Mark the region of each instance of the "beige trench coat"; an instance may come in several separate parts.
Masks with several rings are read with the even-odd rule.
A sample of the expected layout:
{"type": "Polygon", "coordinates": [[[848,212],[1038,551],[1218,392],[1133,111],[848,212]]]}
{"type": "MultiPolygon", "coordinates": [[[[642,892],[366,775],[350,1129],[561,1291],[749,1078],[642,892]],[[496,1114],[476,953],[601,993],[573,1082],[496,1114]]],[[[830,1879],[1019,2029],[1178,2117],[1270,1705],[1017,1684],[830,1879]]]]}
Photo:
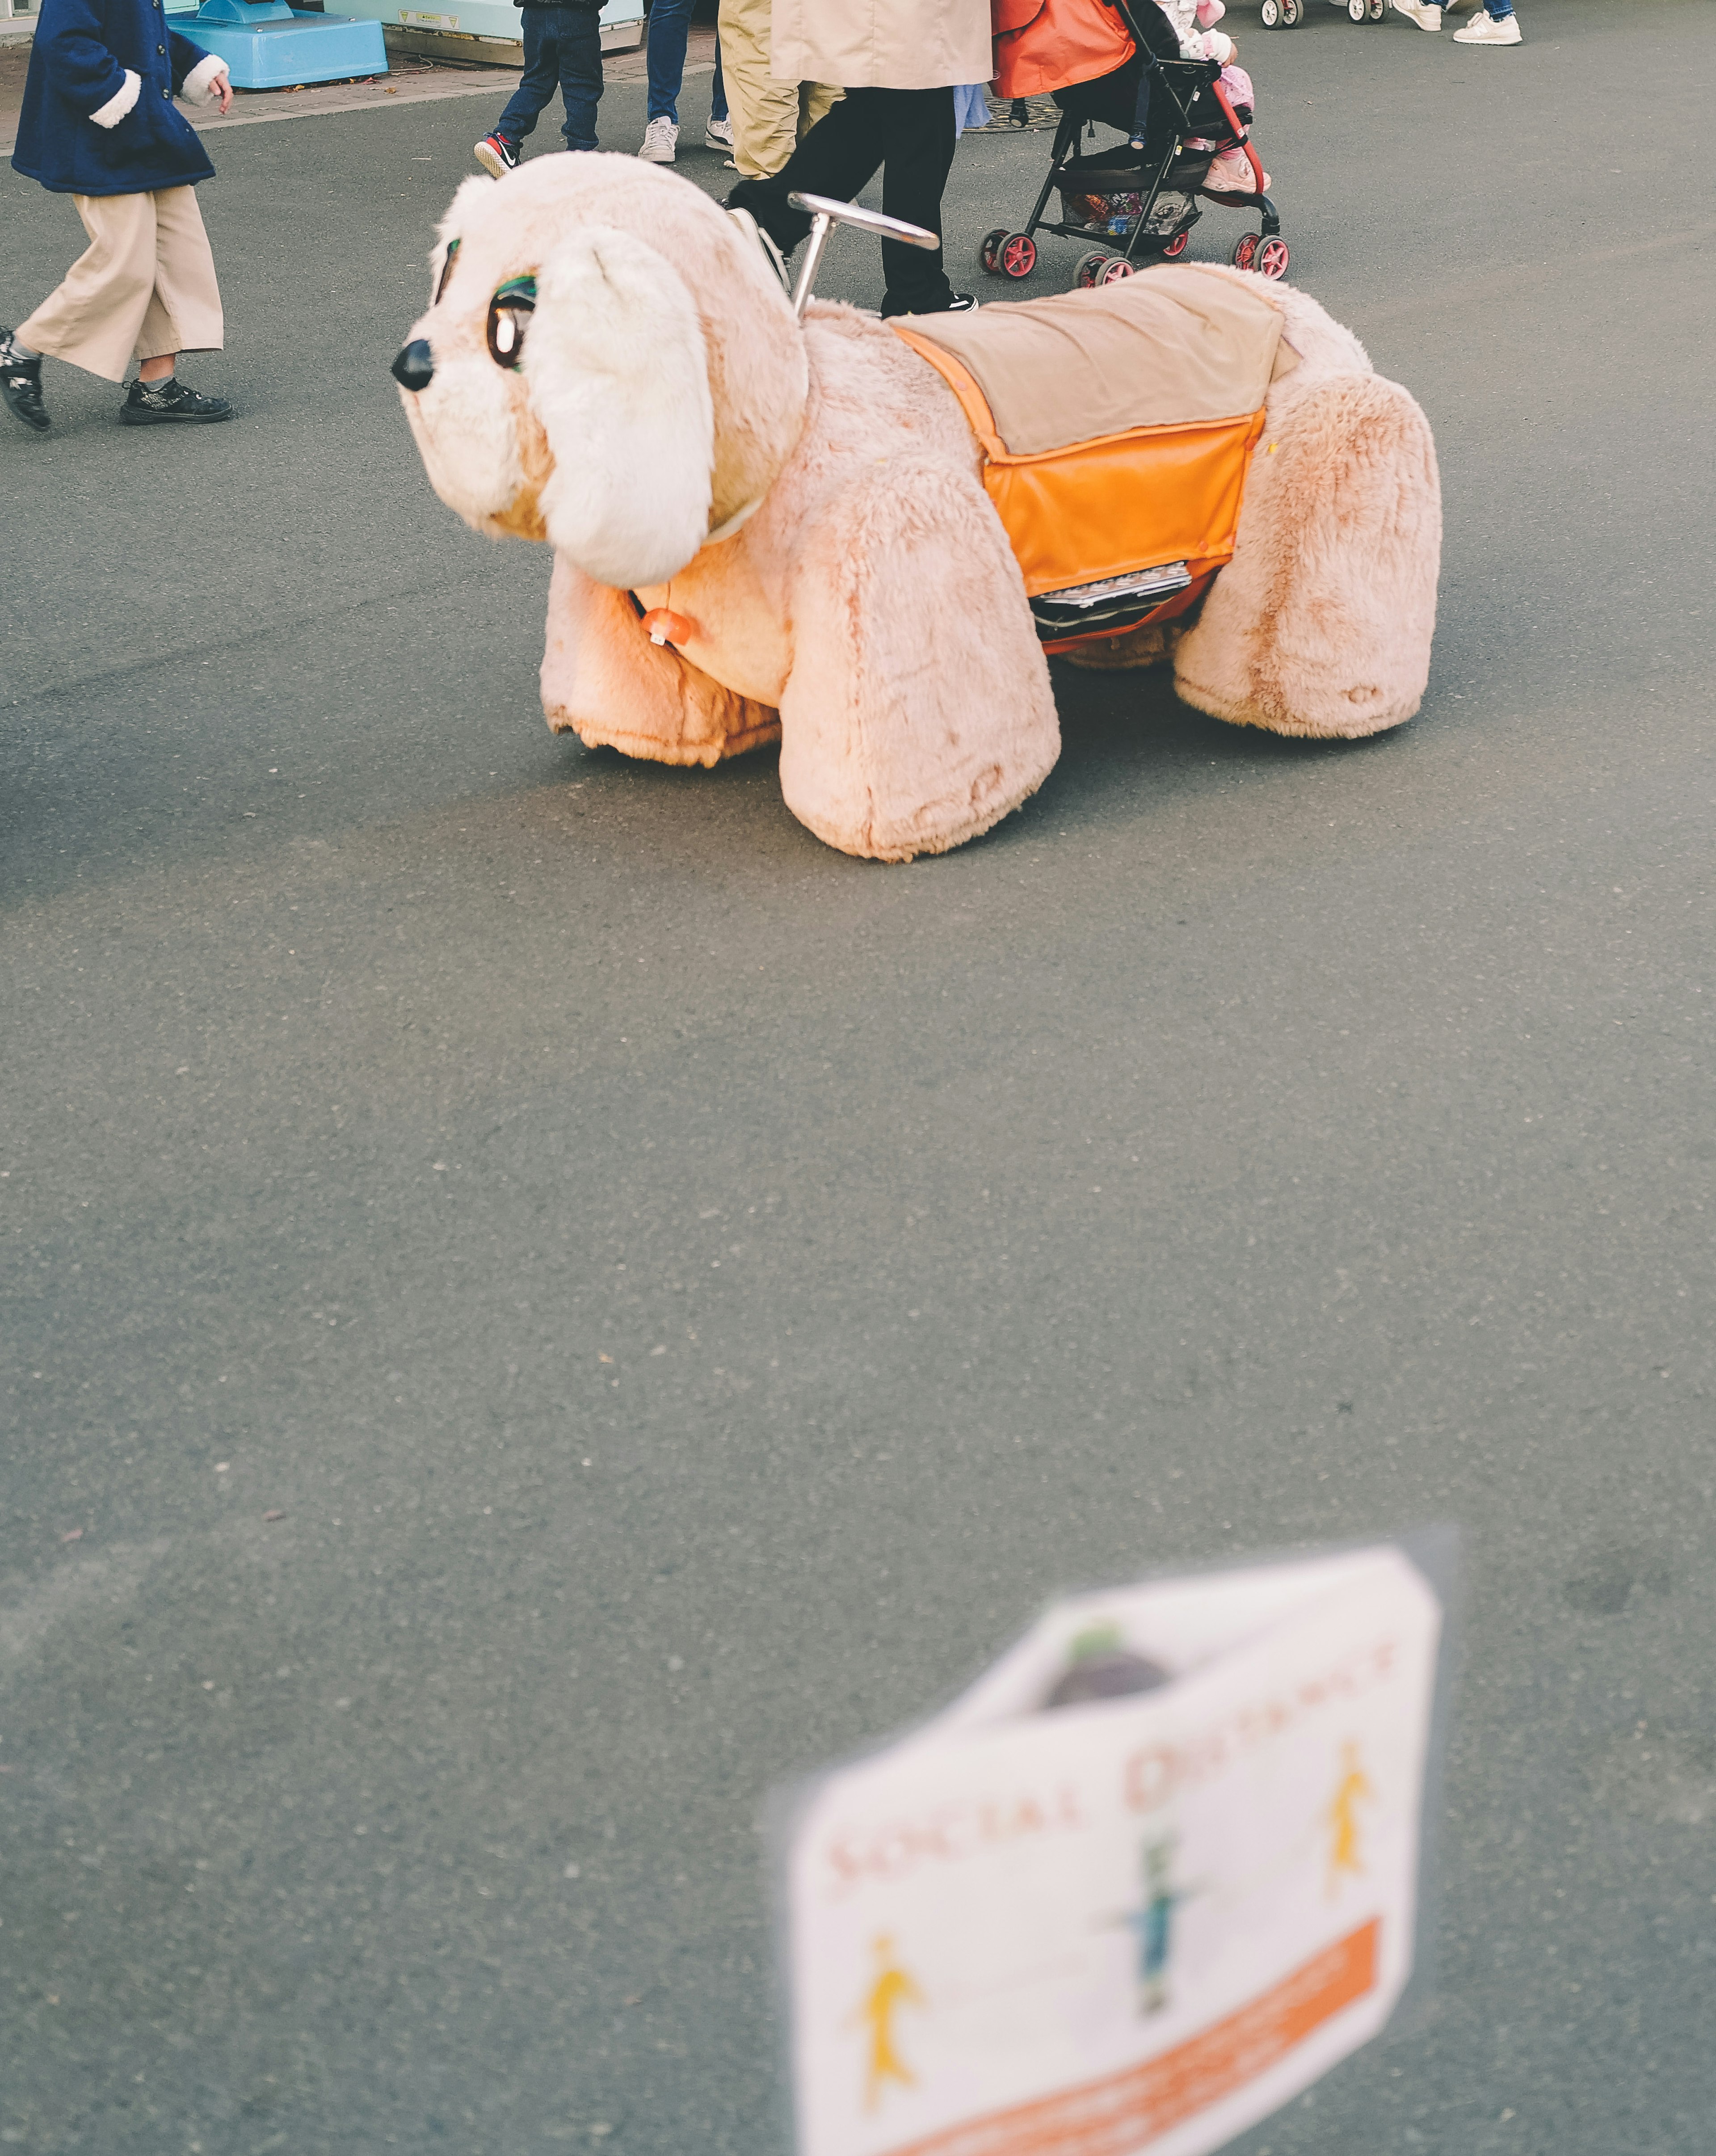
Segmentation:
{"type": "Polygon", "coordinates": [[[925,89],[987,81],[993,73],[990,0],[773,0],[771,73],[779,80],[817,81],[849,88],[925,89]]]}

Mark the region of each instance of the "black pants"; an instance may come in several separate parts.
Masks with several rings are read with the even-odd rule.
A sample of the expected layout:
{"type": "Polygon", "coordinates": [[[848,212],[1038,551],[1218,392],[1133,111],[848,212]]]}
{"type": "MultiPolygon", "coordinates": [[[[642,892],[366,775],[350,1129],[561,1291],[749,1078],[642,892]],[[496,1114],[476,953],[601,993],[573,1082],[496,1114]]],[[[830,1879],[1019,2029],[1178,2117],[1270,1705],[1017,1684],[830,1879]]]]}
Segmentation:
{"type": "MultiPolygon", "coordinates": [[[[1083,122],[1094,121],[1145,140],[1145,155],[1151,162],[1160,160],[1170,145],[1177,117],[1170,100],[1165,97],[1152,98],[1141,58],[1135,54],[1111,74],[1054,93],[1054,101],[1063,111],[1083,122]]],[[[1107,159],[1111,163],[1124,162],[1124,155],[1118,151],[1107,159]]]]}
{"type": "MultiPolygon", "coordinates": [[[[881,167],[884,173],[883,213],[940,233],[942,197],[956,143],[952,88],[930,90],[851,89],[806,136],[781,172],[766,179],[743,178],[727,197],[730,207],[747,208],[784,252],[791,250],[808,234],[811,218],[787,205],[789,192],[802,191],[851,201],[881,167]]],[[[886,281],[884,315],[945,311],[952,296],[940,254],[884,239],[881,248],[886,281]]]]}

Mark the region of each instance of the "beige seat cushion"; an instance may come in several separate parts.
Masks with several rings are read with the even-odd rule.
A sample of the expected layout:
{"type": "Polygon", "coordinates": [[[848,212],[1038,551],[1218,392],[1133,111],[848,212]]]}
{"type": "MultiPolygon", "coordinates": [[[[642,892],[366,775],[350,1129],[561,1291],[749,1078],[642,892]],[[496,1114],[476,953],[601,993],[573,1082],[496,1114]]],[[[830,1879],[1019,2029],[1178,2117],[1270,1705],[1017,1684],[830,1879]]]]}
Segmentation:
{"type": "Polygon", "coordinates": [[[966,314],[904,316],[900,324],[959,360],[981,388],[1002,443],[1012,455],[1034,455],[1140,427],[1208,422],[1258,412],[1271,380],[1297,364],[1297,355],[1280,340],[1282,315],[1260,292],[1193,265],[1162,265],[1107,287],[1016,304],[994,303],[966,314]]]}

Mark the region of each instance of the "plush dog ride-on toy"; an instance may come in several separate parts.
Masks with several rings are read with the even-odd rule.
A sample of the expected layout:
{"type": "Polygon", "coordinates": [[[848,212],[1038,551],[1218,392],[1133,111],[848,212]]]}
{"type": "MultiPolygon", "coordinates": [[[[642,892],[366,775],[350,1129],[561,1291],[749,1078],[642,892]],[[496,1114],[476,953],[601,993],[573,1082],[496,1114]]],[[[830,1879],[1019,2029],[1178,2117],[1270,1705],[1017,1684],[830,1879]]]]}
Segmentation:
{"type": "MultiPolygon", "coordinates": [[[[1427,682],[1440,545],[1439,483],[1428,424],[1406,390],[1375,375],[1358,341],[1304,294],[1227,268],[1169,265],[1094,292],[888,322],[843,304],[790,299],[766,243],[686,181],[624,156],[543,156],[499,182],[471,178],[455,194],[433,258],[434,300],[393,364],[412,428],[437,493],[476,529],[555,545],[541,696],[550,726],[643,758],[704,766],[778,738],[783,798],[809,829],[847,853],[894,861],[950,849],[988,829],[1042,784],[1060,747],[1047,653],[1115,667],[1171,659],[1179,696],[1218,718],[1299,736],[1366,736],[1411,716],[1427,682]]],[[[874,213],[806,205],[878,223],[874,213]]]]}

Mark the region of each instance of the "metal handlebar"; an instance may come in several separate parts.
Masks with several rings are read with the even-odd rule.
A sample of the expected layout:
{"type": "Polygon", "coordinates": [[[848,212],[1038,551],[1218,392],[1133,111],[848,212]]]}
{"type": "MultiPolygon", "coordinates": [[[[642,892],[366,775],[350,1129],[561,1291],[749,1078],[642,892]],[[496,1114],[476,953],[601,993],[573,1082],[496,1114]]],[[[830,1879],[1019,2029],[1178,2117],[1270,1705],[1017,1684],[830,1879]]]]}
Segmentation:
{"type": "Polygon", "coordinates": [[[828,233],[835,223],[852,225],[931,252],[941,247],[940,237],[929,230],[851,203],[817,194],[794,191],[787,196],[789,205],[812,217],[807,251],[794,287],[792,302],[796,316],[802,318],[811,294],[828,233]]]}

